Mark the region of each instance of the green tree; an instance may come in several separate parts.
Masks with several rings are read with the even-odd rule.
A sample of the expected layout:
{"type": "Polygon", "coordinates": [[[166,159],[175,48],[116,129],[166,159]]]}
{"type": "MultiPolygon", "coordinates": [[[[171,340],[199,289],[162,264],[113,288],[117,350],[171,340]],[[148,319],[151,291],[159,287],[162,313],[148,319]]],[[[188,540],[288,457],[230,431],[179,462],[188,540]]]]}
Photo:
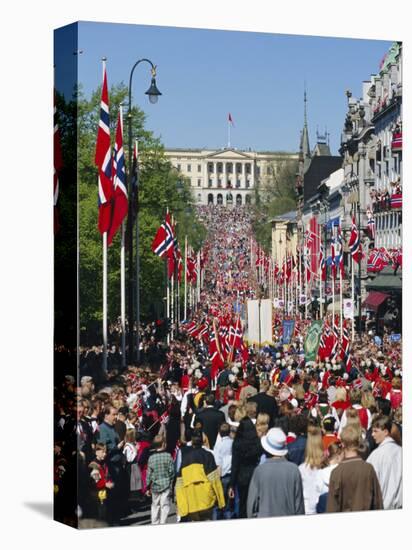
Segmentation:
{"type": "Polygon", "coordinates": [[[298,163],[296,160],[286,160],[279,164],[271,164],[271,174],[264,184],[256,187],[255,194],[255,202],[252,214],[252,225],[258,242],[269,254],[271,250],[271,230],[270,219],[274,217],[296,209],[295,186],[295,182],[298,163]]]}
{"type": "MultiPolygon", "coordinates": [[[[194,208],[190,203],[191,193],[188,183],[182,180],[183,188],[180,195],[178,191],[179,174],[165,158],[163,146],[158,138],[145,129],[145,113],[135,105],[132,109],[132,134],[139,144],[139,204],[141,317],[147,320],[154,318],[162,309],[165,281],[165,261],[152,254],[151,244],[156,231],[163,220],[167,206],[177,220],[177,231],[181,241],[184,227],[190,242],[195,249],[200,247],[205,235],[205,229],[195,217],[194,208]]],[[[101,321],[102,316],[102,239],[97,228],[98,209],[97,180],[97,169],[94,163],[95,147],[99,117],[99,108],[101,93],[101,88],[95,91],[88,100],[79,89],[77,100],[77,172],[79,211],[80,320],[82,328],[86,328],[93,322],[101,321]]],[[[109,322],[115,320],[120,314],[120,234],[118,233],[108,251],[108,312],[109,322]]],[[[122,83],[111,88],[109,94],[111,135],[114,140],[119,105],[127,99],[127,87],[122,83]]],[[[126,165],[128,168],[127,147],[127,124],[124,124],[126,165]]]]}

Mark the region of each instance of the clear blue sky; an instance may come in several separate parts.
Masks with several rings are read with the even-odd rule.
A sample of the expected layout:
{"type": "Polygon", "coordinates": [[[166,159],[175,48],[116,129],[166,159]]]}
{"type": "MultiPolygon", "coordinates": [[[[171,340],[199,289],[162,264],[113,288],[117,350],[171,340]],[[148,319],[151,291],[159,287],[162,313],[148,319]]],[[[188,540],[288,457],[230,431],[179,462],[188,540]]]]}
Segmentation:
{"type": "Polygon", "coordinates": [[[84,51],[79,57],[79,79],[87,95],[101,83],[101,57],[106,55],[109,85],[128,81],[131,68],[137,59],[148,56],[158,67],[157,85],[163,94],[156,105],[150,105],[144,93],[150,84],[149,65],[142,64],[135,71],[133,82],[134,101],[147,113],[147,127],[161,138],[166,147],[196,147],[219,148],[227,145],[227,116],[230,111],[235,124],[231,136],[231,144],[241,149],[297,151],[303,120],[303,87],[306,80],[308,99],[308,118],[311,148],[316,140],[316,128],[322,133],[327,126],[332,152],[337,153],[346,110],[345,90],[350,89],[355,97],[360,96],[362,82],[378,71],[379,63],[392,43],[385,41],[312,37],[231,31],[221,31],[84,22],[79,24],[79,49],[84,51]]]}

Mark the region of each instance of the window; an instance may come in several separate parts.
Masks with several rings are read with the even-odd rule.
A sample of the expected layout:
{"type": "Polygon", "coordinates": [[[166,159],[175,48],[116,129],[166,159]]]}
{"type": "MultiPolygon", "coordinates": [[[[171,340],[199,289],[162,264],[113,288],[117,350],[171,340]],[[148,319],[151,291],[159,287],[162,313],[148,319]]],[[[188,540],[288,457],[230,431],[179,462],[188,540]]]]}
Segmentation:
{"type": "Polygon", "coordinates": [[[191,172],[191,166],[189,163],[187,166],[187,171],[190,172],[191,172]]]}
{"type": "Polygon", "coordinates": [[[201,187],[201,179],[198,179],[197,182],[197,186],[200,187],[201,187]]]}
{"type": "Polygon", "coordinates": [[[179,170],[180,172],[181,168],[181,164],[177,164],[177,170],[179,170]]]}
{"type": "Polygon", "coordinates": [[[197,166],[197,171],[200,172],[201,172],[201,166],[199,163],[197,166]]]}
{"type": "Polygon", "coordinates": [[[212,179],[209,179],[208,182],[208,187],[212,187],[212,179]]]}

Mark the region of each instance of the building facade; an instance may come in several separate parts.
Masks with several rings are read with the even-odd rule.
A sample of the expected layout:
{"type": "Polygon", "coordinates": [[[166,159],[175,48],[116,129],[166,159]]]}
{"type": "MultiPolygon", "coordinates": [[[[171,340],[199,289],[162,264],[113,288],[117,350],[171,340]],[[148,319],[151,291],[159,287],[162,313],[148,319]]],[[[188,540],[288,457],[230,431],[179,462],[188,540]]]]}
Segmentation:
{"type": "Polygon", "coordinates": [[[254,202],[256,189],[267,185],[282,163],[298,159],[298,155],[293,153],[243,151],[232,148],[219,149],[221,150],[197,149],[165,149],[165,156],[170,162],[190,183],[195,204],[203,205],[212,204],[218,204],[226,206],[236,206],[249,205],[254,202]]]}

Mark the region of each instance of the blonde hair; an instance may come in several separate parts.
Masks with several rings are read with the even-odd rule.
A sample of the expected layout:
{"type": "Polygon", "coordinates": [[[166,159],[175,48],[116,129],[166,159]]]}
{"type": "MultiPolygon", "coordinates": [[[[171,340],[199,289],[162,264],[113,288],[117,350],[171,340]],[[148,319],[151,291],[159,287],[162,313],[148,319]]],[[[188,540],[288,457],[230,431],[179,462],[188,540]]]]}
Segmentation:
{"type": "Polygon", "coordinates": [[[336,390],[336,394],[335,399],[336,401],[340,401],[345,402],[347,399],[347,394],[346,389],[342,387],[338,387],[336,390]]]}
{"type": "Polygon", "coordinates": [[[132,429],[127,429],[125,435],[125,441],[128,442],[134,443],[136,440],[136,433],[135,429],[131,428],[132,429]]]}
{"type": "Polygon", "coordinates": [[[357,451],[359,450],[360,441],[359,437],[359,433],[353,425],[348,425],[343,428],[341,435],[341,441],[344,448],[357,451]]]}
{"type": "Polygon", "coordinates": [[[267,434],[269,427],[269,421],[270,419],[268,414],[264,413],[259,413],[257,417],[256,426],[256,430],[259,437],[260,438],[267,434]]]}
{"type": "Polygon", "coordinates": [[[240,422],[247,414],[245,406],[241,405],[238,405],[235,412],[234,417],[235,422],[240,422]]]}
{"type": "Polygon", "coordinates": [[[376,401],[371,391],[367,390],[362,393],[361,402],[362,407],[369,409],[374,408],[376,408],[376,401]]]}
{"type": "Polygon", "coordinates": [[[326,459],[323,446],[322,433],[321,429],[316,426],[309,426],[307,434],[307,440],[305,452],[305,463],[312,468],[320,469],[326,465],[326,459]]]}
{"type": "Polygon", "coordinates": [[[304,388],[302,384],[295,384],[292,386],[292,390],[293,388],[295,398],[299,401],[304,399],[305,392],[304,388]]]}

